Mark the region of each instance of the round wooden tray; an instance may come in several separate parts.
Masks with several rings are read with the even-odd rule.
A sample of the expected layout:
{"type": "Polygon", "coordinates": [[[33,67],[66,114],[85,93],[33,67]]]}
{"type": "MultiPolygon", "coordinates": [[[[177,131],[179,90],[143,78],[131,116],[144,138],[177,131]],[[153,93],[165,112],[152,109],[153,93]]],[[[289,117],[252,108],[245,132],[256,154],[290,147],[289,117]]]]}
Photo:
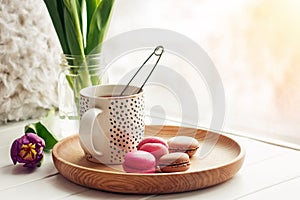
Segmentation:
{"type": "Polygon", "coordinates": [[[245,156],[244,151],[238,143],[228,137],[216,133],[208,132],[205,130],[172,126],[146,126],[145,134],[158,136],[166,139],[178,135],[185,135],[192,136],[199,140],[200,146],[196,154],[191,159],[191,166],[189,170],[184,172],[143,174],[133,173],[127,173],[123,171],[121,165],[113,165],[111,166],[93,163],[86,160],[83,151],[80,146],[78,135],[71,136],[62,140],[54,146],[52,153],[54,165],[63,176],[71,181],[83,186],[112,192],[125,193],[152,194],[181,192],[195,190],[215,185],[223,182],[233,177],[241,167],[245,156]],[[209,152],[204,158],[200,157],[201,152],[206,149],[201,148],[201,145],[207,149],[208,145],[212,145],[209,152]]]}

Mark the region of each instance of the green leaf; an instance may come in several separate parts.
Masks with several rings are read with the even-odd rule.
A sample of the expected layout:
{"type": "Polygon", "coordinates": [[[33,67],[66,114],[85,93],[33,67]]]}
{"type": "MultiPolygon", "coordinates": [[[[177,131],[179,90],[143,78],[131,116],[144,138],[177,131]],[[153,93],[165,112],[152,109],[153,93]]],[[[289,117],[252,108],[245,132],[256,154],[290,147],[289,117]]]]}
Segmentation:
{"type": "Polygon", "coordinates": [[[36,131],[37,133],[36,128],[34,124],[29,124],[25,126],[25,133],[36,133],[36,131]]]}
{"type": "Polygon", "coordinates": [[[37,135],[43,138],[45,141],[46,147],[45,145],[45,150],[51,150],[58,141],[50,132],[41,122],[37,122],[35,125],[36,127],[37,135]]]}
{"type": "Polygon", "coordinates": [[[70,54],[70,52],[68,44],[66,39],[63,13],[62,1],[60,0],[44,0],[44,2],[46,6],[52,21],[54,27],[60,42],[62,49],[65,54],[70,54]]]}
{"type": "Polygon", "coordinates": [[[90,21],[87,37],[87,44],[85,49],[85,53],[86,55],[92,52],[93,53],[99,53],[101,50],[101,45],[108,29],[109,24],[112,11],[113,3],[114,5],[114,0],[102,0],[97,6],[94,12],[90,21]]]}
{"type": "Polygon", "coordinates": [[[70,49],[72,55],[79,55],[84,56],[84,43],[82,34],[81,21],[81,7],[78,1],[74,0],[64,0],[64,18],[65,22],[66,36],[70,49]]]}
{"type": "Polygon", "coordinates": [[[101,0],[88,0],[86,1],[87,17],[87,30],[91,29],[90,28],[90,23],[94,14],[95,11],[99,4],[100,4],[101,0]]]}
{"type": "Polygon", "coordinates": [[[45,142],[45,146],[44,150],[46,151],[50,151],[58,141],[51,133],[41,122],[36,122],[38,123],[33,123],[26,126],[25,127],[25,133],[29,133],[29,132],[37,134],[39,137],[43,138],[45,142]]]}
{"type": "Polygon", "coordinates": [[[81,25],[82,29],[83,43],[85,49],[86,43],[87,27],[87,15],[86,0],[82,0],[80,6],[81,4],[81,25]]]}

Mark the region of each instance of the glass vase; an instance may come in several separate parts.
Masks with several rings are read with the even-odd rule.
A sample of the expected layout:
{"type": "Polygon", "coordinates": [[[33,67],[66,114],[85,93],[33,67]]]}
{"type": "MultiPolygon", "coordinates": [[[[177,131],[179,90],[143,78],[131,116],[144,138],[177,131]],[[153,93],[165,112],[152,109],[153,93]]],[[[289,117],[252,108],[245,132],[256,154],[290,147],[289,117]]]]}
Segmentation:
{"type": "Polygon", "coordinates": [[[64,137],[78,132],[79,126],[79,106],[80,90],[86,87],[103,84],[108,82],[108,77],[104,76],[104,72],[105,64],[101,54],[95,54],[83,56],[77,55],[66,55],[62,55],[61,64],[62,69],[59,74],[58,85],[59,109],[59,114],[60,124],[61,130],[60,130],[62,137],[64,137]]]}

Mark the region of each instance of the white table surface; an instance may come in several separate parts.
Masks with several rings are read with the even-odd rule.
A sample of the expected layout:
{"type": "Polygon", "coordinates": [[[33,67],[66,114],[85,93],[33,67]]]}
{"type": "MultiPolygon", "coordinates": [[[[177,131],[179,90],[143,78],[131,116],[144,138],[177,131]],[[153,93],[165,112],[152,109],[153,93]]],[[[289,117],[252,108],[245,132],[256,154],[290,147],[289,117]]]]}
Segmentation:
{"type": "Polygon", "coordinates": [[[43,165],[39,168],[33,170],[25,168],[20,165],[14,166],[10,158],[10,146],[14,139],[21,136],[23,132],[24,125],[29,123],[29,121],[24,121],[0,126],[0,199],[49,199],[206,199],[220,199],[224,200],[229,199],[240,199],[244,200],[253,199],[300,199],[300,151],[273,145],[242,137],[226,134],[240,143],[246,151],[246,156],[245,161],[240,171],[230,180],[224,183],[205,189],[189,192],[161,195],[133,195],[112,193],[90,189],[73,183],[61,176],[53,165],[51,153],[46,153],[45,159],[43,165]]]}

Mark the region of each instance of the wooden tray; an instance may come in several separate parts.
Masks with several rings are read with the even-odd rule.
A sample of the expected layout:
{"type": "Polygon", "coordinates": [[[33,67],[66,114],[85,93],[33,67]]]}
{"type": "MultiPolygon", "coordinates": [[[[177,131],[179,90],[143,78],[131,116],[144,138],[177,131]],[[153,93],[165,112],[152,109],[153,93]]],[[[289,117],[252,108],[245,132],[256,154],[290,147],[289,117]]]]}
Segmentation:
{"type": "Polygon", "coordinates": [[[121,165],[108,166],[87,161],[81,148],[79,143],[79,139],[78,135],[71,136],[62,140],[54,146],[52,153],[54,165],[63,176],[71,181],[80,185],[96,189],[114,192],[124,193],[152,194],[181,192],[195,190],[215,185],[223,182],[233,177],[241,167],[245,156],[244,151],[238,143],[226,136],[210,132],[208,135],[206,130],[188,128],[173,126],[146,126],[145,135],[155,135],[166,139],[178,135],[186,135],[193,136],[200,141],[200,147],[195,155],[191,159],[191,166],[189,170],[184,172],[168,173],[139,174],[137,173],[131,174],[123,171],[121,165]],[[202,152],[201,145],[206,147],[211,144],[211,150],[206,157],[200,158],[200,152],[202,152]],[[217,142],[212,142],[217,138],[217,142]]]}

